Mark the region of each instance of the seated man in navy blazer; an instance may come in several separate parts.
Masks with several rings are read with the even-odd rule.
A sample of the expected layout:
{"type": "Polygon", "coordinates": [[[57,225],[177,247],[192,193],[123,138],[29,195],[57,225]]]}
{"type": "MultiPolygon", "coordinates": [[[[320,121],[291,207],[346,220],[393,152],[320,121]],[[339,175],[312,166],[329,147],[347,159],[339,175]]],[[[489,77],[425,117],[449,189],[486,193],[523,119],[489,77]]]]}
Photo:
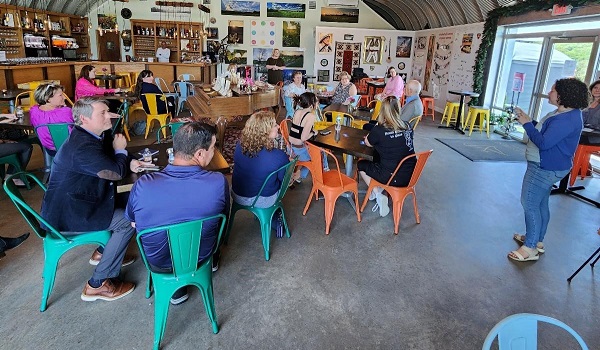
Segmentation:
{"type": "MultiPolygon", "coordinates": [[[[224,214],[228,216],[230,209],[229,183],[223,174],[204,169],[213,159],[216,141],[216,129],[211,125],[193,122],[180,127],[173,138],[174,162],[161,171],[145,174],[137,180],[131,191],[125,214],[138,231],[160,226],[174,224],[224,214]]],[[[167,234],[165,230],[144,234],[141,238],[141,243],[151,269],[157,272],[172,271],[172,263],[167,234]]],[[[217,241],[219,225],[218,220],[211,220],[203,225],[198,263],[209,259],[217,241]]],[[[170,302],[175,305],[183,303],[188,299],[187,287],[176,291],[170,302]]],[[[219,251],[217,250],[213,256],[212,267],[213,272],[218,269],[219,251]]]]}
{"type": "Polygon", "coordinates": [[[122,134],[115,134],[111,150],[104,146],[102,136],[105,131],[111,129],[111,115],[105,100],[85,96],[77,101],[72,110],[76,126],[67,140],[61,147],[54,158],[48,189],[43,199],[41,214],[54,227],[67,236],[91,231],[110,230],[112,234],[104,249],[98,248],[90,260],[91,265],[97,265],[91,279],[86,284],[81,295],[82,300],[89,301],[100,299],[110,301],[118,299],[132,292],[135,287],[133,283],[117,280],[122,264],[127,265],[133,262],[133,258],[124,258],[128,244],[134,233],[129,221],[124,219],[124,209],[115,209],[116,182],[127,174],[128,167],[133,171],[139,171],[142,163],[136,160],[129,161],[126,149],[127,142],[122,134]]]}

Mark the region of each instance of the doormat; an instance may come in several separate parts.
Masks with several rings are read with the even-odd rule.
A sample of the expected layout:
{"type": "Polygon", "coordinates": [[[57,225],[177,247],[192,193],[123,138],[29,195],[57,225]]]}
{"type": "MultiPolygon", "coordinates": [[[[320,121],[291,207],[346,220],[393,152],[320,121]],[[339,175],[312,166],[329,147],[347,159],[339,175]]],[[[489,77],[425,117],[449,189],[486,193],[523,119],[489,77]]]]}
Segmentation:
{"type": "Polygon", "coordinates": [[[520,142],[514,141],[482,140],[450,139],[435,139],[454,150],[473,162],[485,161],[496,162],[522,162],[526,161],[525,156],[525,151],[526,145],[520,142]]]}

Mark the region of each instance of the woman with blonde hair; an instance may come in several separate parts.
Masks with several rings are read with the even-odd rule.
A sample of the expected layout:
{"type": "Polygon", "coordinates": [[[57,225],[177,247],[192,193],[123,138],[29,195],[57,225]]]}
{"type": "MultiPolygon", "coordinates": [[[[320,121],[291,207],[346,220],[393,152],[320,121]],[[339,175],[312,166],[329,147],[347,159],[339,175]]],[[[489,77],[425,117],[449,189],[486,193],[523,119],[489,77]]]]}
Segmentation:
{"type": "Polygon", "coordinates": [[[351,75],[347,72],[343,71],[340,75],[340,83],[336,86],[331,102],[332,104],[337,103],[343,103],[347,101],[351,97],[357,95],[357,89],[355,85],[351,81],[351,75]]]}
{"type": "MultiPolygon", "coordinates": [[[[232,197],[235,202],[242,205],[251,205],[257,196],[265,180],[269,174],[285,165],[290,161],[286,153],[276,148],[274,140],[279,136],[279,127],[276,122],[274,112],[261,111],[253,114],[246,123],[234,153],[234,169],[232,177],[232,197]]],[[[275,203],[286,172],[282,170],[277,175],[269,179],[255,205],[259,207],[269,207],[275,203]]],[[[277,231],[277,237],[283,237],[283,226],[279,216],[275,214],[276,221],[271,225],[277,231]]]]}
{"type": "MultiPolygon", "coordinates": [[[[37,105],[30,108],[30,121],[33,127],[44,124],[65,123],[74,123],[74,121],[71,108],[65,106],[64,88],[60,85],[51,83],[53,84],[42,84],[37,87],[34,93],[34,97],[37,105]]],[[[40,127],[36,132],[44,149],[49,155],[53,157],[57,151],[49,131],[47,127],[40,127]]]]}
{"type": "MultiPolygon", "coordinates": [[[[407,156],[415,153],[413,142],[413,131],[409,124],[400,118],[400,110],[398,106],[398,100],[394,95],[386,97],[383,101],[377,123],[365,138],[365,145],[375,148],[374,161],[360,160],[357,165],[361,177],[367,185],[374,179],[383,184],[387,183],[400,161],[407,156]]],[[[389,186],[400,187],[408,185],[416,163],[416,158],[405,161],[392,180],[389,186]]],[[[368,200],[376,200],[376,205],[373,210],[379,209],[380,216],[384,217],[389,214],[388,198],[381,187],[375,187],[368,200]]]]}

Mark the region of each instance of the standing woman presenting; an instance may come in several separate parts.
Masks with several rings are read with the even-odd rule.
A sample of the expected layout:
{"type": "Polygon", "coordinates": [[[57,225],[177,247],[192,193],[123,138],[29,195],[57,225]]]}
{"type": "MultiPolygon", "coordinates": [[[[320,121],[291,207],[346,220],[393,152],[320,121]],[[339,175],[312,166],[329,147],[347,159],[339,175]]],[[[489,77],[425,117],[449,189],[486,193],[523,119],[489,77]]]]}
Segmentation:
{"type": "Polygon", "coordinates": [[[578,145],[583,125],[581,109],[588,105],[588,94],[586,85],[577,79],[573,78],[558,79],[549,91],[549,103],[558,108],[544,117],[539,122],[533,121],[519,108],[514,108],[519,123],[523,125],[529,140],[526,149],[527,169],[524,176],[521,194],[521,201],[524,211],[526,231],[525,235],[516,234],[512,237],[523,244],[520,248],[507,254],[509,258],[518,261],[539,260],[539,253],[545,252],[543,240],[546,233],[550,215],[549,208],[549,197],[552,185],[568,174],[573,164],[573,156],[578,145]]]}

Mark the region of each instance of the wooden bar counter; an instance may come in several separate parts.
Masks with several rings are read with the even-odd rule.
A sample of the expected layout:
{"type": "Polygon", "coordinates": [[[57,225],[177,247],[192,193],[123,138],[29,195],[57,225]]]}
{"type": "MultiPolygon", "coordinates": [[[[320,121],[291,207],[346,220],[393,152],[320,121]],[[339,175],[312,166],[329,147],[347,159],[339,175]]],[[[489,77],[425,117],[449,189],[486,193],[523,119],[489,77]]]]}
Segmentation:
{"type": "Polygon", "coordinates": [[[96,67],[96,70],[100,75],[105,67],[108,73],[121,72],[139,72],[145,69],[153,71],[155,77],[162,77],[167,83],[177,79],[180,74],[193,74],[196,79],[208,84],[216,77],[216,64],[159,63],[155,62],[105,62],[93,61],[89,62],[71,61],[57,63],[21,65],[8,66],[4,65],[0,65],[0,89],[6,89],[8,90],[17,88],[17,84],[43,80],[59,80],[61,84],[65,87],[65,91],[68,96],[73,97],[76,80],[82,67],[87,64],[91,64],[96,67]]]}

